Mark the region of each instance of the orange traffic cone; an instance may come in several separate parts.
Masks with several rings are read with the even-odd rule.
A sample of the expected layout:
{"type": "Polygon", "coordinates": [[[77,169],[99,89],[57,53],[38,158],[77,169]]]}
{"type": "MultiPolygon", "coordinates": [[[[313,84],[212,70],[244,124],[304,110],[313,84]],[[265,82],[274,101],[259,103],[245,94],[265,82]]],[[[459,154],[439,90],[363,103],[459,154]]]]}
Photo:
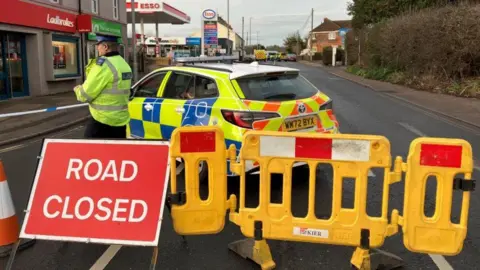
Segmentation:
{"type": "Polygon", "coordinates": [[[15,209],[7,181],[6,175],[4,169],[3,164],[0,160],[0,247],[8,246],[14,243],[18,240],[19,234],[19,226],[18,219],[15,213],[15,209]]]}
{"type": "MultiPolygon", "coordinates": [[[[19,224],[17,216],[16,216],[12,198],[9,188],[3,164],[0,159],[0,259],[32,246],[37,240],[29,240],[19,239],[19,224]]],[[[14,256],[11,256],[12,264],[14,256]]],[[[9,259],[9,265],[11,264],[9,259]]]]}

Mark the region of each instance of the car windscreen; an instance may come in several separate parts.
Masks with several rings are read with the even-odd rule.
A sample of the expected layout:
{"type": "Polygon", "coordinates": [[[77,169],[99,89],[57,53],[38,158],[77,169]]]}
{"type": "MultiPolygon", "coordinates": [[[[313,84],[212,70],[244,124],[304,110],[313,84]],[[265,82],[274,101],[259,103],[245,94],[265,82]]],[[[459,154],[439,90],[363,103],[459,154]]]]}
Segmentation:
{"type": "Polygon", "coordinates": [[[301,99],[311,97],[319,91],[299,74],[281,74],[279,75],[272,75],[252,77],[238,78],[237,82],[244,94],[245,99],[263,101],[279,101],[301,99]]]}

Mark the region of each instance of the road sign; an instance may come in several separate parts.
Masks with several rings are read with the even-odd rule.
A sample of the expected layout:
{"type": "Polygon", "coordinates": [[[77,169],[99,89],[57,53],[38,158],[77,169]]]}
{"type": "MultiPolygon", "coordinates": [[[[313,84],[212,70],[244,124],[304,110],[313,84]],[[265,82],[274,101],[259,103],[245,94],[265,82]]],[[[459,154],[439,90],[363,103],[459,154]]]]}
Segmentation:
{"type": "Polygon", "coordinates": [[[99,140],[82,140],[46,139],[44,142],[20,237],[53,240],[128,245],[157,246],[169,176],[169,143],[161,141],[99,140]]]}

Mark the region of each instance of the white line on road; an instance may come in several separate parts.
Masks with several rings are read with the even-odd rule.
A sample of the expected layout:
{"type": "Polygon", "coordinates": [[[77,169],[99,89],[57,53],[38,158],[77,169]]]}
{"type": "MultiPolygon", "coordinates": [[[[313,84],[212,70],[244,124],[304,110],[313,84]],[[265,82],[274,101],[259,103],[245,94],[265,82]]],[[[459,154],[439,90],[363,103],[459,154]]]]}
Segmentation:
{"type": "Polygon", "coordinates": [[[120,249],[123,246],[119,245],[111,245],[95,263],[90,269],[91,270],[101,270],[105,269],[105,268],[117,253],[120,249]]]}
{"type": "Polygon", "coordinates": [[[421,137],[429,137],[426,134],[420,131],[414,127],[406,123],[399,122],[398,124],[400,125],[409,131],[421,137]]]}
{"type": "Polygon", "coordinates": [[[453,270],[453,268],[442,255],[430,254],[429,255],[433,261],[437,266],[439,269],[440,270],[453,270]]]}

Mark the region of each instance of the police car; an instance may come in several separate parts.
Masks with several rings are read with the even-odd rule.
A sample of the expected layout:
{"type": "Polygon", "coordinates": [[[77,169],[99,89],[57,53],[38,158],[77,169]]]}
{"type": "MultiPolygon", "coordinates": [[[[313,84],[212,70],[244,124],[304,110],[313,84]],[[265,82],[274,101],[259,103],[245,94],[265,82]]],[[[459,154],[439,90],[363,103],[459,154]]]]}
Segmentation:
{"type": "MultiPolygon", "coordinates": [[[[192,57],[175,60],[184,64],[180,66],[171,66],[158,69],[150,73],[133,85],[129,111],[131,118],[127,131],[127,137],[135,139],[164,139],[169,140],[174,129],[183,126],[200,126],[217,125],[223,129],[227,147],[233,144],[240,150],[243,134],[248,130],[262,130],[292,132],[310,132],[337,133],[339,125],[334,114],[331,99],[300,75],[299,70],[282,66],[260,65],[256,62],[248,64],[238,63],[225,64],[217,62],[236,59],[235,57],[192,57]]],[[[207,177],[207,165],[199,164],[200,180],[207,177]]],[[[247,173],[258,173],[258,164],[246,164],[247,173]]]]}

